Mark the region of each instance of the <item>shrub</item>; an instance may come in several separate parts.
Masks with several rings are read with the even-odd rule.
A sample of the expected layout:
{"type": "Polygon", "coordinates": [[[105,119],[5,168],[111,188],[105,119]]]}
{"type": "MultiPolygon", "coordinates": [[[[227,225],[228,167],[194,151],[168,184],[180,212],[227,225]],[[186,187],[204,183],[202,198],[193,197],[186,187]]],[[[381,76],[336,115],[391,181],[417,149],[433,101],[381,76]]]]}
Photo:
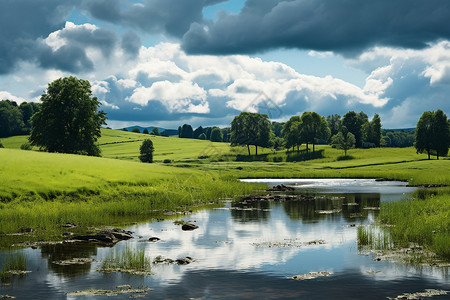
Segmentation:
{"type": "Polygon", "coordinates": [[[139,129],[140,128],[133,128],[132,131],[134,133],[141,133],[139,129]]]}
{"type": "Polygon", "coordinates": [[[164,159],[163,163],[171,163],[172,162],[171,159],[164,159]]]}
{"type": "Polygon", "coordinates": [[[4,147],[1,141],[0,142],[0,148],[4,148],[4,147]]]}
{"type": "Polygon", "coordinates": [[[27,142],[23,144],[20,146],[20,149],[25,150],[32,150],[32,147],[30,143],[27,142]]]}

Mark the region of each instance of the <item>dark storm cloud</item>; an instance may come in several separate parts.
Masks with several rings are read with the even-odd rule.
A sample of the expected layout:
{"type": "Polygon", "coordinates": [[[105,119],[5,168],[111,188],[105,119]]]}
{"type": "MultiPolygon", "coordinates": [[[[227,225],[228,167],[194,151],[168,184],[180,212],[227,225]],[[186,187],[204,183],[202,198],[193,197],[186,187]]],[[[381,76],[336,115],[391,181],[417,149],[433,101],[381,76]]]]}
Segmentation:
{"type": "Polygon", "coordinates": [[[128,2],[116,0],[96,0],[98,1],[85,0],[82,5],[92,16],[98,19],[114,23],[118,23],[128,26],[132,26],[151,33],[167,33],[176,37],[182,37],[189,29],[192,23],[196,22],[203,23],[203,8],[212,5],[226,1],[224,0],[144,0],[142,4],[131,4],[128,2]]]}
{"type": "Polygon", "coordinates": [[[11,72],[16,64],[20,60],[31,60],[35,58],[35,55],[28,56],[33,53],[27,48],[33,45],[34,41],[38,38],[45,37],[52,32],[63,27],[66,18],[73,7],[79,1],[39,0],[1,0],[0,5],[0,74],[5,74],[11,72]]]}
{"type": "Polygon", "coordinates": [[[345,1],[327,0],[248,0],[239,15],[222,14],[217,21],[206,23],[194,22],[183,38],[183,47],[188,53],[219,54],[254,53],[277,48],[289,48],[312,49],[322,51],[332,51],[348,54],[359,52],[368,47],[380,45],[410,48],[423,48],[430,42],[450,38],[450,0],[409,0],[379,0],[375,1],[349,0],[345,1]]]}
{"type": "Polygon", "coordinates": [[[139,37],[135,32],[129,31],[122,36],[121,42],[121,46],[124,51],[131,56],[135,56],[138,55],[140,47],[142,46],[141,41],[139,37]]]}

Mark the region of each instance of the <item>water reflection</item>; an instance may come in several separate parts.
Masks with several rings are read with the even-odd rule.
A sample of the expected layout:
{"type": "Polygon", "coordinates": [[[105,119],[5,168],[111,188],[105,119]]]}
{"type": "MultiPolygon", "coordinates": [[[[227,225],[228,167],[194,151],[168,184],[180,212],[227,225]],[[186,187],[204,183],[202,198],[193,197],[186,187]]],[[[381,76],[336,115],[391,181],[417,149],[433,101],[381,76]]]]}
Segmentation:
{"type": "MultiPolygon", "coordinates": [[[[113,249],[89,247],[76,248],[72,245],[47,246],[39,250],[30,250],[32,273],[24,279],[27,284],[18,289],[13,286],[2,290],[2,294],[10,294],[24,299],[35,293],[41,299],[71,299],[64,294],[70,291],[92,288],[103,289],[114,289],[117,285],[130,284],[134,287],[147,286],[154,289],[147,298],[156,299],[216,298],[227,299],[231,298],[250,299],[258,298],[311,299],[378,299],[397,296],[404,292],[419,291],[430,288],[450,289],[448,268],[415,267],[383,261],[373,261],[371,256],[360,255],[356,242],[357,228],[350,225],[371,223],[377,218],[380,202],[402,198],[406,188],[396,183],[389,185],[372,181],[357,182],[358,189],[342,182],[334,191],[322,182],[316,183],[299,184],[291,181],[285,183],[298,187],[294,194],[314,193],[314,199],[297,201],[254,201],[238,199],[219,209],[204,210],[182,218],[199,226],[197,230],[185,232],[171,220],[136,225],[126,229],[134,232],[135,239],[118,243],[113,249]],[[196,260],[188,265],[154,265],[152,277],[117,273],[105,274],[94,271],[102,263],[96,262],[80,266],[67,267],[54,264],[55,261],[84,257],[100,261],[106,258],[110,251],[117,251],[126,247],[144,249],[146,254],[152,258],[159,256],[174,259],[190,256],[196,260]],[[290,280],[285,277],[317,271],[326,271],[334,274],[329,277],[303,281],[290,280]],[[324,240],[324,244],[306,244],[315,240],[324,240]],[[162,239],[157,242],[147,241],[151,236],[162,239]],[[378,186],[370,188],[369,183],[378,186]]],[[[93,296],[89,299],[104,299],[100,296],[93,296]]],[[[128,295],[116,298],[127,299],[128,295]]]]}

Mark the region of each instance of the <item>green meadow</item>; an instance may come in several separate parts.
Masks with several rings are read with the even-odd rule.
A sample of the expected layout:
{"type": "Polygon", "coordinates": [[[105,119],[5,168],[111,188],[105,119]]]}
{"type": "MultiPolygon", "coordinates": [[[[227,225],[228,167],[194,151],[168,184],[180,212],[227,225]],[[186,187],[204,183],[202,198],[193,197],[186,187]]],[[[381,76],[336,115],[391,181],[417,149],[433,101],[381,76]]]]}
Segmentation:
{"type": "MultiPolygon", "coordinates": [[[[35,239],[59,239],[62,229],[58,225],[73,221],[85,228],[90,226],[121,225],[148,220],[157,216],[165,210],[181,211],[212,203],[219,203],[220,199],[254,192],[262,186],[240,183],[237,178],[387,178],[408,180],[410,184],[433,184],[450,185],[450,159],[428,160],[426,154],[416,154],[415,148],[391,148],[353,149],[348,152],[349,157],[343,157],[343,151],[324,145],[317,145],[315,153],[307,152],[304,146],[297,151],[258,149],[259,156],[248,156],[246,147],[232,147],[228,144],[174,137],[161,137],[107,129],[103,129],[99,143],[103,157],[94,157],[20,150],[20,146],[27,141],[26,135],[1,139],[5,148],[0,150],[0,206],[1,212],[0,233],[14,233],[24,226],[36,229],[35,239]],[[153,165],[139,162],[139,148],[145,138],[152,139],[155,149],[153,165]]],[[[396,225],[392,231],[393,238],[399,245],[412,241],[422,243],[444,256],[449,256],[448,248],[450,232],[448,220],[450,197],[450,190],[442,189],[437,196],[426,195],[383,206],[381,215],[384,222],[396,225]],[[421,226],[410,226],[411,220],[421,226]],[[421,207],[420,213],[414,213],[421,207]]],[[[12,243],[18,238],[7,235],[2,244],[12,243]]]]}

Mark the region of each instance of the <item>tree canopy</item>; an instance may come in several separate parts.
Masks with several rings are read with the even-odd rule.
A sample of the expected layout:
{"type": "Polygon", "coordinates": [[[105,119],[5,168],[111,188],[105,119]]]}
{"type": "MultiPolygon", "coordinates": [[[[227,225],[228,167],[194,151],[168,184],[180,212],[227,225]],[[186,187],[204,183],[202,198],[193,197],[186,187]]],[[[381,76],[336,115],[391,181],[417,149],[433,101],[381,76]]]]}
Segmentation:
{"type": "Polygon", "coordinates": [[[213,128],[211,132],[211,136],[210,140],[213,142],[222,142],[223,138],[223,136],[221,130],[219,128],[215,127],[216,128],[213,128]]]}
{"type": "Polygon", "coordinates": [[[346,157],[347,155],[347,151],[355,147],[355,141],[356,143],[355,137],[352,133],[347,130],[346,127],[342,127],[340,131],[332,137],[331,142],[332,140],[331,144],[335,146],[338,149],[344,150],[344,153],[346,157]]]}
{"type": "Polygon", "coordinates": [[[160,136],[160,132],[158,128],[156,127],[154,127],[151,131],[150,133],[151,135],[160,136]]]}
{"type": "Polygon", "coordinates": [[[427,152],[429,160],[432,152],[434,152],[439,160],[439,156],[447,155],[450,144],[450,130],[447,117],[440,109],[435,112],[431,111],[425,111],[420,118],[417,124],[415,135],[415,141],[414,145],[418,153],[427,152]]]}
{"type": "Polygon", "coordinates": [[[106,116],[105,112],[97,110],[101,105],[97,98],[92,96],[91,86],[89,81],[72,77],[64,77],[56,80],[49,84],[47,90],[41,97],[41,110],[34,114],[32,118],[32,126],[30,140],[31,144],[37,146],[46,151],[53,152],[71,153],[93,155],[100,156],[100,149],[96,143],[101,134],[100,127],[105,124],[106,116]]]}
{"type": "Polygon", "coordinates": [[[247,112],[243,112],[236,116],[231,123],[231,145],[234,146],[240,145],[247,146],[248,152],[250,156],[250,145],[255,146],[256,152],[256,156],[257,154],[258,146],[263,147],[269,147],[270,143],[271,124],[267,115],[263,114],[251,113],[247,112]]]}
{"type": "Polygon", "coordinates": [[[315,150],[315,145],[319,139],[327,141],[330,134],[330,129],[328,128],[328,124],[325,118],[314,112],[305,112],[301,117],[301,138],[304,142],[313,144],[313,153],[315,150]]]}
{"type": "Polygon", "coordinates": [[[140,154],[139,158],[142,162],[151,163],[153,162],[153,155],[154,149],[153,142],[149,139],[145,139],[141,145],[140,148],[140,154]]]}

